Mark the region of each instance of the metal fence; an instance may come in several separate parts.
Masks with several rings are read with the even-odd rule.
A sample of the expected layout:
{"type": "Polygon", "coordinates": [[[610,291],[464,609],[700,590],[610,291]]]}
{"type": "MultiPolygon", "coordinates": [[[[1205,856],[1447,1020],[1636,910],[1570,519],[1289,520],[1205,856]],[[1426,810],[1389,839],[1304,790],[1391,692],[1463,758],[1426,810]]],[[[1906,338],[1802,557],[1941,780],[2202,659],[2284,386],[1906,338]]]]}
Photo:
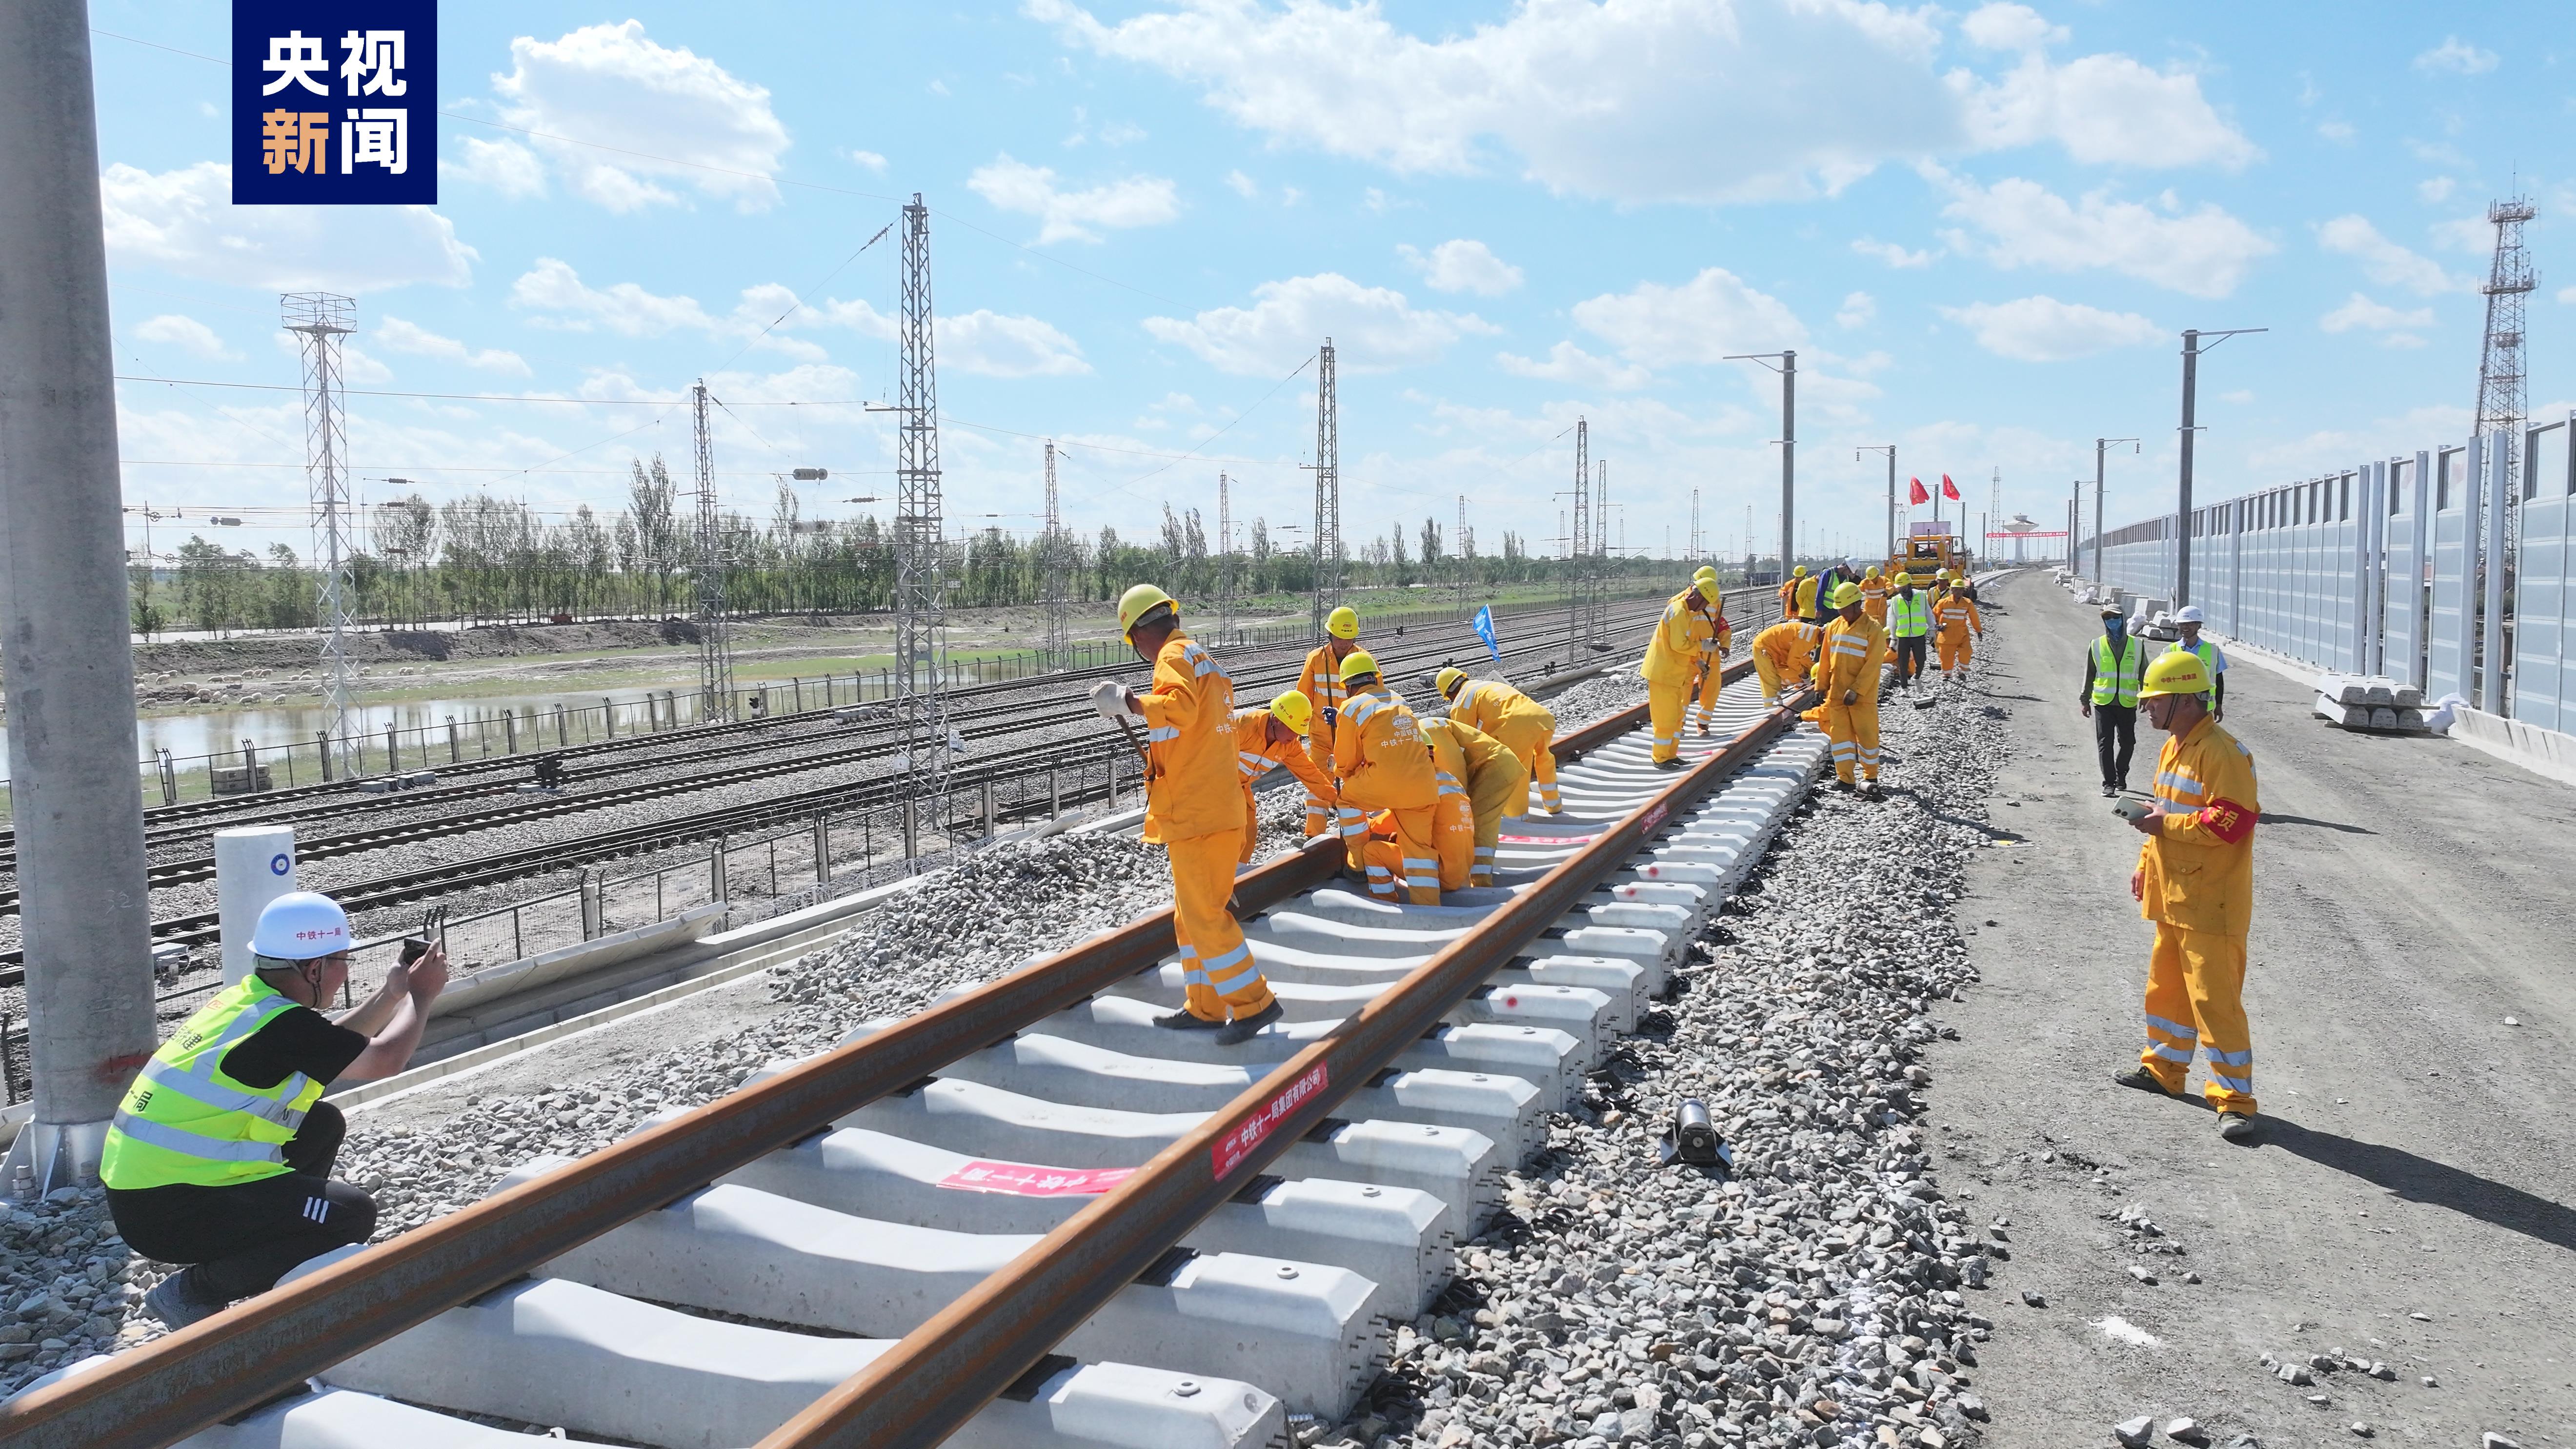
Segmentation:
{"type": "MultiPolygon", "coordinates": [[[[2330,671],[2378,674],[2421,686],[2428,701],[2455,694],[2481,710],[2561,732],[2576,732],[2576,467],[2576,415],[2525,428],[2518,450],[2505,432],[2363,464],[2195,509],[2187,520],[2166,514],[2103,533],[2100,582],[2147,598],[2200,605],[2212,632],[2330,671]],[[2178,543],[2190,543],[2189,598],[2177,600],[2178,543]]],[[[2089,563],[2089,538],[2076,556],[2089,563]]]]}

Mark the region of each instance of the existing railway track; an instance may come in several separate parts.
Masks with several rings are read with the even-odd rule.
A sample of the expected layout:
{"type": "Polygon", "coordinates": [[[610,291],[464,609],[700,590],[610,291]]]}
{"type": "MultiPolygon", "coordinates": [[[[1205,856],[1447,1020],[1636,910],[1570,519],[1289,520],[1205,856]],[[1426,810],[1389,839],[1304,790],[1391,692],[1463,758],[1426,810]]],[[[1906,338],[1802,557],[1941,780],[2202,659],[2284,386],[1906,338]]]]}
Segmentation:
{"type": "Polygon", "coordinates": [[[1383,1323],[1420,1314],[1488,1205],[1502,1166],[1545,1142],[1544,1121],[1634,1014],[1805,788],[1819,757],[1812,735],[1783,746],[1796,704],[1765,711],[1735,689],[1723,709],[1734,735],[1720,748],[1689,740],[1680,772],[1648,767],[1638,709],[1560,739],[1566,816],[1533,816],[1506,838],[1503,889],[1463,893],[1441,908],[1383,907],[1332,888],[1338,849],[1325,841],[1240,878],[1237,894],[1289,1020],[1236,1052],[1144,1023],[1178,997],[1171,914],[1157,911],[573,1161],[538,1164],[477,1205],[332,1262],[228,1312],[0,1405],[0,1440],[23,1446],[160,1446],[249,1410],[253,1433],[292,1421],[300,1444],[488,1446],[522,1442],[416,1405],[501,1416],[634,1443],[806,1446],[1285,1444],[1287,1411],[1337,1417],[1380,1362],[1383,1323]]]}

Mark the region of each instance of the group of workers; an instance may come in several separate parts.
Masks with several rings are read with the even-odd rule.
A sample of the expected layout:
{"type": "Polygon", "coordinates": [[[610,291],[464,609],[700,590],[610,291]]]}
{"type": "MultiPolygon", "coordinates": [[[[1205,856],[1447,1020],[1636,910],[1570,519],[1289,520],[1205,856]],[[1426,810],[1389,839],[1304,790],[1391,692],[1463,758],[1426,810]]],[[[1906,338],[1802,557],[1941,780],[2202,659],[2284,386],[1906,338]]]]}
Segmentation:
{"type": "Polygon", "coordinates": [[[2187,605],[2167,616],[2179,635],[2159,652],[2137,637],[2116,605],[2102,607],[2102,634],[2088,647],[2078,706],[2094,723],[2102,795],[2109,798],[2127,792],[2136,739],[2136,723],[2144,678],[2153,658],[2186,653],[2199,660],[2205,681],[2203,703],[2213,720],[2223,720],[2227,659],[2216,643],[2201,638],[2205,617],[2199,607],[2187,605]]]}
{"type": "Polygon", "coordinates": [[[1982,640],[1985,626],[1975,604],[1973,582],[1955,568],[1942,569],[1928,588],[1918,588],[1911,571],[1900,570],[1885,578],[1875,565],[1859,571],[1846,562],[1813,577],[1802,564],[1779,589],[1784,620],[1808,624],[1820,631],[1841,611],[1845,588],[1854,590],[1864,616],[1885,630],[1900,689],[1911,691],[1927,670],[1936,667],[1944,679],[1960,679],[1973,656],[1971,637],[1982,640]]]}

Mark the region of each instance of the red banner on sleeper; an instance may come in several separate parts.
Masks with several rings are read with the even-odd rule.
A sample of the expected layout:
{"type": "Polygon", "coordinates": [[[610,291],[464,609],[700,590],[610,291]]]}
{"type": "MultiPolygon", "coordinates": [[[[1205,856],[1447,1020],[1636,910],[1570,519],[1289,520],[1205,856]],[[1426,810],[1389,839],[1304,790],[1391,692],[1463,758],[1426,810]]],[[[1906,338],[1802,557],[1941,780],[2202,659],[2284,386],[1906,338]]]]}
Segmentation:
{"type": "Polygon", "coordinates": [[[958,1190],[1036,1197],[1104,1194],[1120,1185],[1135,1172],[1133,1168],[1070,1170],[1007,1162],[971,1160],[938,1182],[938,1186],[958,1190]]]}
{"type": "Polygon", "coordinates": [[[1320,1062],[1277,1094],[1259,1110],[1218,1139],[1212,1150],[1212,1169],[1215,1179],[1222,1181],[1300,1105],[1323,1089],[1328,1081],[1327,1063],[1320,1062]]]}

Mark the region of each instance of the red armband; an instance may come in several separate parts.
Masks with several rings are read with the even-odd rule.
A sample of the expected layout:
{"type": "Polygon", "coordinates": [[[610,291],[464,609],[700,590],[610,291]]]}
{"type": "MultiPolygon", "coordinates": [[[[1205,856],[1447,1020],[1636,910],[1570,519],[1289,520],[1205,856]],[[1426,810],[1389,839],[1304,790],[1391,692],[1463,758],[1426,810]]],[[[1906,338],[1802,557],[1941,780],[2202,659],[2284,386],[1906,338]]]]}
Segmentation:
{"type": "Polygon", "coordinates": [[[2257,819],[2255,812],[2231,800],[2221,797],[2196,813],[2200,825],[2222,841],[2231,845],[2241,843],[2251,834],[2257,819]]]}

